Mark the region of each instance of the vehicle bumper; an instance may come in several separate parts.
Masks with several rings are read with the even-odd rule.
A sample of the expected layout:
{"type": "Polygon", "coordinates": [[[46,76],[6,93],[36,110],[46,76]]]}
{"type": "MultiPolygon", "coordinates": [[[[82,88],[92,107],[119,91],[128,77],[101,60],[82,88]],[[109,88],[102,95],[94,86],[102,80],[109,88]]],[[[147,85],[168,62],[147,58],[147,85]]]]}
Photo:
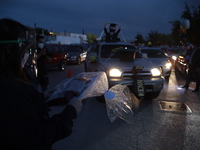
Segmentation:
{"type": "Polygon", "coordinates": [[[71,63],[76,63],[77,62],[77,58],[73,58],[73,59],[70,58],[68,62],[71,63]]]}
{"type": "Polygon", "coordinates": [[[171,72],[171,69],[163,69],[162,76],[170,76],[171,72]]]}
{"type": "MultiPolygon", "coordinates": [[[[164,81],[164,79],[162,78],[149,78],[147,79],[143,79],[146,90],[147,93],[151,92],[155,92],[160,91],[163,89],[164,81]]],[[[118,79],[108,78],[109,86],[110,87],[111,87],[117,84],[125,85],[129,86],[133,86],[134,84],[134,79],[118,79]]]]}

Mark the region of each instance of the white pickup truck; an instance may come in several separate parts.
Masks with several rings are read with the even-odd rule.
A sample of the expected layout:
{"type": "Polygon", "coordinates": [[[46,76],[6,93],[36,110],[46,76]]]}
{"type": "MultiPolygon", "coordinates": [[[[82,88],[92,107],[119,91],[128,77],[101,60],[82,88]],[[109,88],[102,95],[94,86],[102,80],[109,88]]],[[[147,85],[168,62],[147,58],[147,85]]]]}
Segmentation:
{"type": "MultiPolygon", "coordinates": [[[[164,80],[162,76],[161,75],[161,68],[155,64],[154,64],[144,56],[143,55],[139,50],[137,50],[135,46],[129,43],[123,42],[117,42],[111,43],[101,42],[89,49],[85,63],[85,71],[87,72],[104,71],[107,75],[109,86],[110,87],[111,87],[117,84],[127,85],[131,91],[135,93],[134,83],[136,80],[136,73],[134,73],[134,67],[142,67],[142,68],[137,74],[143,81],[143,84],[145,88],[145,97],[148,99],[153,99],[159,96],[160,93],[163,88],[164,80]]],[[[138,89],[137,93],[138,95],[138,91],[142,90],[144,89],[138,89]]]]}

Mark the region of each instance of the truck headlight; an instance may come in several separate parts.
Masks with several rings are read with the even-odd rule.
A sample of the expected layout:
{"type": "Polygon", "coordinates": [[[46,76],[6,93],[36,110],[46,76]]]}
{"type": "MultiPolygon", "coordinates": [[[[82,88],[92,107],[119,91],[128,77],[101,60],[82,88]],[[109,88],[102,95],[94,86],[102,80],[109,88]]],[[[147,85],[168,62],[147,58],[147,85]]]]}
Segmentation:
{"type": "Polygon", "coordinates": [[[155,68],[151,69],[152,76],[160,76],[161,75],[161,71],[159,70],[160,69],[155,68]]]}
{"type": "Polygon", "coordinates": [[[122,73],[119,69],[112,69],[110,70],[109,71],[109,76],[112,77],[120,77],[122,73]]]}
{"type": "Polygon", "coordinates": [[[175,60],[178,58],[176,56],[172,56],[172,59],[175,60]]]}
{"type": "Polygon", "coordinates": [[[166,69],[170,69],[172,65],[170,62],[167,62],[165,65],[165,67],[166,69]]]}

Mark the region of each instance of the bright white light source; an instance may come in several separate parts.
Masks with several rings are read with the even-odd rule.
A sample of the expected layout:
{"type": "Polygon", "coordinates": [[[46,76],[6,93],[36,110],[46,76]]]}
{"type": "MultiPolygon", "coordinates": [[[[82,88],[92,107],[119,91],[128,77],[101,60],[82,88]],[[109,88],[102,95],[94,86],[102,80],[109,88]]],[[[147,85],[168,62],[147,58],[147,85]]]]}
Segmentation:
{"type": "Polygon", "coordinates": [[[165,64],[165,68],[170,69],[172,65],[170,62],[169,62],[165,64]]]}
{"type": "Polygon", "coordinates": [[[120,77],[122,73],[119,69],[111,69],[109,72],[109,76],[114,77],[120,77]]]}
{"type": "Polygon", "coordinates": [[[161,71],[159,70],[160,69],[155,68],[151,69],[152,76],[160,76],[161,75],[161,71]]]}
{"type": "Polygon", "coordinates": [[[175,60],[178,58],[176,56],[172,56],[172,59],[175,60]]]}

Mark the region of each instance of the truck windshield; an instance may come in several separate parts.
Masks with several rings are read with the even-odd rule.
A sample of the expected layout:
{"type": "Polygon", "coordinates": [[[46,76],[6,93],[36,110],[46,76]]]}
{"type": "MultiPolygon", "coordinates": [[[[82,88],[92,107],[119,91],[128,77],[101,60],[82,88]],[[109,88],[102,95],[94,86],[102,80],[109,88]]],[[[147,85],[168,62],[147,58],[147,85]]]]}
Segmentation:
{"type": "Polygon", "coordinates": [[[166,58],[166,56],[164,52],[162,51],[164,50],[150,49],[142,49],[141,51],[142,53],[146,53],[149,59],[150,58],[166,58]]]}
{"type": "Polygon", "coordinates": [[[71,45],[67,46],[67,51],[70,52],[80,52],[80,48],[82,47],[79,46],[78,46],[71,45]]]}
{"type": "Polygon", "coordinates": [[[101,58],[120,58],[120,57],[122,53],[122,51],[127,52],[130,54],[132,51],[132,55],[133,54],[135,50],[136,50],[134,46],[128,45],[103,45],[101,48],[101,58]]]}

